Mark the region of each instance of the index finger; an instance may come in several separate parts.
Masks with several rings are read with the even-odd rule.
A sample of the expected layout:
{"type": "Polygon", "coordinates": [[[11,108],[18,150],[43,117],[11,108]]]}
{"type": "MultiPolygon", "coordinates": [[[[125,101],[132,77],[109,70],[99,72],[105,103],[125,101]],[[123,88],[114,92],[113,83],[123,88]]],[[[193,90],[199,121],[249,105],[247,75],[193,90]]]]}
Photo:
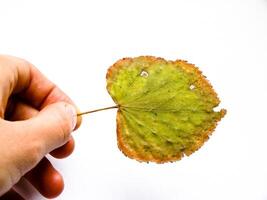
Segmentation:
{"type": "MultiPolygon", "coordinates": [[[[48,79],[33,65],[27,61],[16,57],[0,55],[0,69],[2,77],[0,83],[0,94],[1,106],[6,107],[9,96],[13,94],[24,100],[28,104],[38,110],[40,110],[46,106],[50,104],[62,101],[66,102],[73,105],[77,108],[71,99],[53,83],[48,79]]],[[[79,126],[82,118],[78,117],[77,127],[79,126]]]]}

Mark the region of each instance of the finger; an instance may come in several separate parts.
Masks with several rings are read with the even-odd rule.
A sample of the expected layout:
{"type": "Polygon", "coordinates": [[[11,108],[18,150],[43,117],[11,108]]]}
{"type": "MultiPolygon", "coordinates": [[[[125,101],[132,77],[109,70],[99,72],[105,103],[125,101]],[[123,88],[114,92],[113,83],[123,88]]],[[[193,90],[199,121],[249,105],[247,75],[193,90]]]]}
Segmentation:
{"type": "MultiPolygon", "coordinates": [[[[53,184],[49,182],[45,183],[46,188],[49,188],[54,186],[50,184],[61,185],[62,185],[63,180],[59,179],[61,178],[56,179],[53,177],[59,177],[61,176],[57,174],[58,172],[52,168],[51,169],[51,164],[43,164],[48,162],[50,161],[41,161],[42,163],[37,165],[36,167],[40,169],[35,169],[31,170],[28,174],[28,177],[31,177],[31,182],[34,187],[39,189],[43,195],[45,190],[44,188],[40,186],[40,181],[42,184],[42,180],[39,180],[39,173],[37,176],[35,172],[38,170],[42,170],[42,173],[45,174],[51,177],[46,177],[46,180],[54,180],[53,184]]],[[[26,104],[25,103],[12,101],[12,106],[10,105],[13,109],[13,112],[11,112],[10,119],[16,121],[21,120],[25,120],[31,118],[35,116],[39,113],[39,111],[32,107],[26,104]]],[[[68,156],[73,152],[74,146],[74,139],[71,137],[69,141],[65,144],[57,149],[56,149],[50,153],[53,156],[57,158],[63,158],[68,156]]],[[[58,190],[56,194],[57,194],[61,193],[58,190]]]]}
{"type": "Polygon", "coordinates": [[[1,195],[0,200],[24,200],[24,198],[15,191],[12,189],[10,190],[2,196],[1,195]]]}
{"type": "Polygon", "coordinates": [[[21,135],[25,135],[30,142],[36,142],[39,146],[42,151],[41,157],[45,155],[55,149],[62,146],[64,144],[70,139],[70,134],[75,126],[76,122],[76,112],[74,107],[69,104],[61,102],[57,102],[59,103],[52,104],[46,107],[41,111],[34,117],[27,120],[21,121],[17,121],[13,123],[13,128],[20,132],[21,135]]]}
{"type": "Polygon", "coordinates": [[[54,198],[56,197],[63,191],[64,187],[64,182],[62,177],[59,172],[55,169],[47,158],[43,158],[34,169],[33,169],[25,175],[26,179],[45,197],[48,198],[54,198]]]}
{"type": "Polygon", "coordinates": [[[8,105],[6,109],[5,115],[5,119],[11,121],[20,121],[29,119],[35,117],[39,112],[38,110],[27,104],[21,101],[18,101],[11,98],[8,103],[8,105]]]}
{"type": "Polygon", "coordinates": [[[31,74],[29,68],[25,61],[8,56],[4,56],[0,55],[0,73],[2,77],[0,80],[0,117],[4,116],[5,109],[9,98],[12,93],[15,93],[20,91],[29,86],[30,78],[24,78],[22,77],[27,77],[27,74],[31,74]],[[20,74],[19,76],[17,75],[20,74]]]}
{"type": "MultiPolygon", "coordinates": [[[[68,103],[74,105],[71,99],[58,88],[55,84],[50,81],[38,70],[31,64],[25,60],[10,56],[6,56],[0,55],[0,73],[3,78],[0,81],[0,117],[3,118],[6,106],[7,106],[8,100],[11,94],[15,95],[18,97],[22,98],[35,108],[39,110],[52,103],[63,101],[68,103]]],[[[76,129],[80,126],[81,121],[81,117],[78,117],[77,122],[76,129]]]]}
{"type": "Polygon", "coordinates": [[[56,149],[51,152],[50,151],[50,155],[51,155],[56,158],[60,159],[68,157],[73,151],[75,147],[75,142],[72,136],[67,143],[66,143],[62,146],[56,149]]]}
{"type": "MultiPolygon", "coordinates": [[[[39,111],[32,107],[22,102],[17,102],[13,100],[11,100],[12,104],[11,102],[8,107],[9,113],[7,119],[13,121],[17,121],[29,119],[35,116],[39,113],[39,111]]],[[[73,137],[71,137],[67,143],[57,149],[56,149],[49,153],[56,158],[64,158],[68,156],[73,152],[75,145],[73,137]]]]}
{"type": "Polygon", "coordinates": [[[0,132],[5,130],[8,134],[0,134],[5,140],[4,148],[9,148],[9,151],[3,154],[4,156],[9,158],[4,162],[7,167],[12,173],[10,173],[11,180],[5,184],[2,191],[7,191],[6,188],[17,182],[19,178],[35,167],[46,154],[66,143],[70,138],[70,133],[75,125],[75,109],[67,103],[59,102],[48,106],[37,114],[36,116],[28,120],[11,122],[9,121],[0,120],[0,132]]]}

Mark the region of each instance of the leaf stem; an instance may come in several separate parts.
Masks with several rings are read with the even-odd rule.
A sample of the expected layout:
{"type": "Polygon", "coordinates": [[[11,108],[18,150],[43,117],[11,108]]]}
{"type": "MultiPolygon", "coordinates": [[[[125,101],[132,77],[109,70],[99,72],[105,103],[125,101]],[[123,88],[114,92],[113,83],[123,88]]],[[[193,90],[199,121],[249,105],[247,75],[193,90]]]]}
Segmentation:
{"type": "Polygon", "coordinates": [[[113,106],[97,109],[84,112],[77,113],[77,116],[79,116],[91,113],[105,110],[117,108],[120,106],[116,105],[114,106],[113,106]]]}

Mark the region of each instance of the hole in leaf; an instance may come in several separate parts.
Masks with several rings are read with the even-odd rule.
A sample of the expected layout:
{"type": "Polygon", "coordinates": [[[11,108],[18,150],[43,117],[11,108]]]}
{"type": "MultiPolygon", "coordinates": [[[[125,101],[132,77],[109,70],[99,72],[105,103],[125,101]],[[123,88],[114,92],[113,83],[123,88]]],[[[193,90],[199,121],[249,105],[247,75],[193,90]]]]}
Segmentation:
{"type": "Polygon", "coordinates": [[[191,90],[195,89],[195,85],[190,85],[189,88],[191,90]]]}
{"type": "Polygon", "coordinates": [[[148,75],[149,75],[147,71],[143,70],[142,70],[140,74],[141,77],[148,77],[148,75]]]}
{"type": "Polygon", "coordinates": [[[215,112],[219,112],[221,110],[220,106],[217,106],[213,108],[214,113],[215,112]]]}

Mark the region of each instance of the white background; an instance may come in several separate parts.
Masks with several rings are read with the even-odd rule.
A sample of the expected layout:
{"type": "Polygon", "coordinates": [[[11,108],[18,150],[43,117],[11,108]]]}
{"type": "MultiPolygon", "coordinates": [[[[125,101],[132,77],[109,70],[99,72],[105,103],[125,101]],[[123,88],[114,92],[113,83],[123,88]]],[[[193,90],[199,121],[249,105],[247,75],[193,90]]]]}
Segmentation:
{"type": "MultiPolygon", "coordinates": [[[[199,66],[215,88],[222,102],[220,106],[229,110],[208,142],[198,151],[191,156],[174,163],[160,165],[141,163],[126,158],[117,148],[115,122],[116,110],[105,111],[85,116],[82,126],[74,135],[76,142],[76,149],[72,156],[64,160],[50,159],[65,177],[65,191],[56,199],[129,200],[215,200],[237,200],[262,200],[267,199],[267,81],[267,0],[155,0],[151,1],[139,0],[106,0],[84,1],[50,0],[42,1],[32,0],[4,1],[0,0],[0,52],[25,58],[33,63],[46,75],[72,97],[82,111],[114,104],[105,89],[105,80],[106,70],[117,60],[125,56],[153,55],[171,59],[185,59],[199,66]]],[[[29,199],[44,199],[35,193],[26,193],[29,199]]]]}

